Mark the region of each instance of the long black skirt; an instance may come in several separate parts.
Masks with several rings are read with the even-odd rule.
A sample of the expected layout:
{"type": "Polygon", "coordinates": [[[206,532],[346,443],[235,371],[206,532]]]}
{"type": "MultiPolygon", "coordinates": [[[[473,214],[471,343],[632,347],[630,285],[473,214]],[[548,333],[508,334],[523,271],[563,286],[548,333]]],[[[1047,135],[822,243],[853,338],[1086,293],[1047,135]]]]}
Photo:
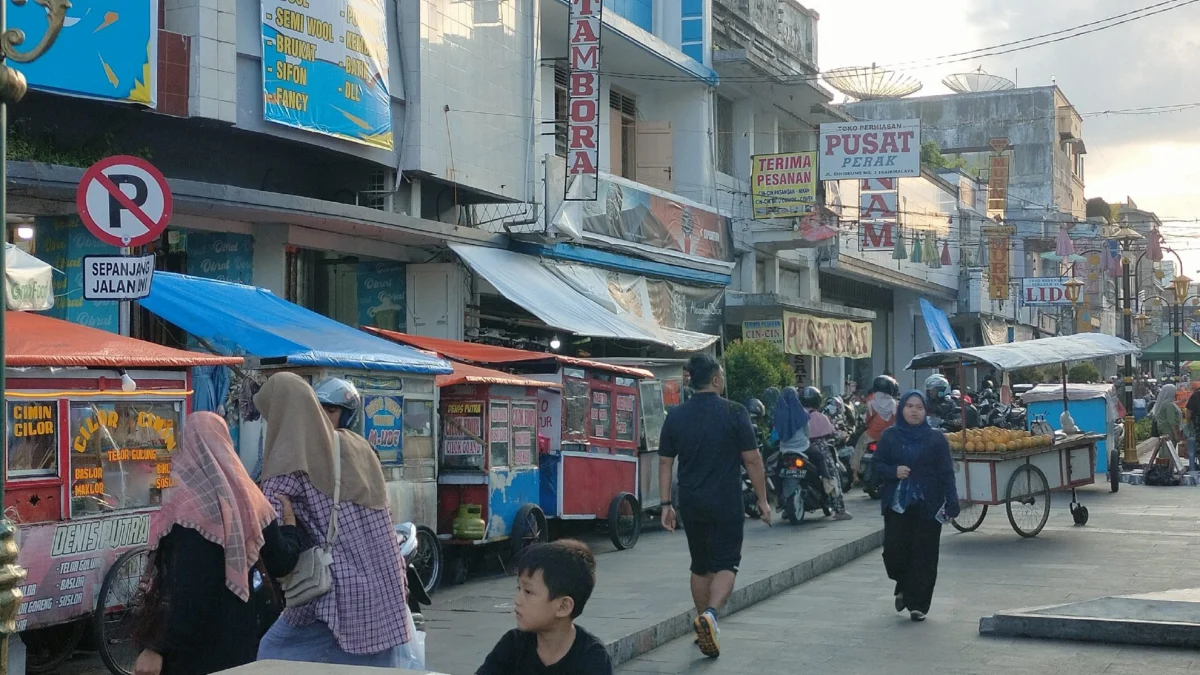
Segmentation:
{"type": "Polygon", "coordinates": [[[924,510],[914,505],[901,514],[890,510],[885,515],[885,523],[883,557],[888,577],[896,582],[895,593],[903,595],[905,605],[909,611],[929,612],[936,580],[940,546],[941,523],[925,514],[924,510]]]}

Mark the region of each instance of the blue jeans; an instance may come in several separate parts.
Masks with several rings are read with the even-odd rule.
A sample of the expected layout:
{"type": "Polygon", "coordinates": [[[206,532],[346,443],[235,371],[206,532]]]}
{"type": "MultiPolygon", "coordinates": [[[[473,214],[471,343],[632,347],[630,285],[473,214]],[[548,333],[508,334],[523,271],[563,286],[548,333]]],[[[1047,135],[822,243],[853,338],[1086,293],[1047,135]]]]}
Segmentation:
{"type": "Polygon", "coordinates": [[[364,655],[348,653],[340,648],[335,637],[324,622],[317,621],[306,626],[296,627],[290,625],[281,617],[272,626],[260,641],[257,660],[275,660],[389,668],[396,668],[395,649],[388,649],[378,653],[364,655]]]}

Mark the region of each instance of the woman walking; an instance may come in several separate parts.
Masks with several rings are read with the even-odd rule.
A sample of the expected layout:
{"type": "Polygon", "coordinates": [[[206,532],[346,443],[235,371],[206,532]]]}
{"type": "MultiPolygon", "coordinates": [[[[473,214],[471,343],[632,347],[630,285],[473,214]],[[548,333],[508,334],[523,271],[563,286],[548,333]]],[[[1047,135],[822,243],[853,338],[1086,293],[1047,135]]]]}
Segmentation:
{"type": "Polygon", "coordinates": [[[276,511],[253,483],[234,451],[228,428],[220,417],[207,411],[189,416],[179,447],[172,457],[172,487],[165,490],[163,507],[152,516],[150,583],[136,629],[137,641],[143,650],[135,663],[135,675],[205,675],[253,662],[263,627],[259,622],[263,606],[252,596],[251,570],[260,559],[269,576],[282,577],[294,569],[301,548],[289,504],[282,503],[284,526],[276,524],[276,511]]]}
{"type": "Polygon", "coordinates": [[[1183,418],[1182,413],[1176,402],[1177,387],[1173,384],[1165,384],[1160,390],[1154,406],[1153,414],[1157,425],[1160,439],[1171,441],[1180,459],[1186,459],[1188,456],[1186,448],[1183,442],[1183,418]]]}
{"type": "Polygon", "coordinates": [[[409,642],[415,632],[406,604],[405,570],[388,508],[382,470],[377,456],[368,443],[354,433],[336,431],[313,390],[299,375],[281,372],[270,377],[253,401],[267,423],[261,480],[264,494],[280,508],[289,499],[307,547],[332,545],[332,589],[307,603],[288,607],[263,638],[257,658],[395,668],[398,647],[409,642]],[[326,542],[333,509],[339,511],[332,542],[326,542]],[[340,450],[340,487],[335,487],[335,450],[340,450]]]}
{"type": "Polygon", "coordinates": [[[912,621],[923,621],[929,611],[936,580],[942,524],[960,513],[950,448],[943,435],[926,422],[926,401],[919,391],[908,391],[899,401],[900,412],[894,425],[882,433],[873,462],[884,480],[880,495],[885,522],[883,558],[889,578],[895,581],[895,607],[897,612],[909,609],[912,621]]]}

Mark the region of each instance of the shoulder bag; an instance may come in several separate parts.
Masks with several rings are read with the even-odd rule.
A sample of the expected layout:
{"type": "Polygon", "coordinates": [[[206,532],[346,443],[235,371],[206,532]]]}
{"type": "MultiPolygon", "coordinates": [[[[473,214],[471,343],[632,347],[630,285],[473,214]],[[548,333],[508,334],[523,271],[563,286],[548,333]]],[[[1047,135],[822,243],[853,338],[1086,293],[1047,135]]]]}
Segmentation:
{"type": "Polygon", "coordinates": [[[306,604],[326,594],[331,590],[333,582],[331,567],[332,563],[332,551],[338,536],[337,523],[340,509],[341,463],[340,440],[338,432],[334,430],[334,484],[333,505],[324,546],[307,549],[300,554],[295,570],[279,581],[288,607],[294,607],[306,604]]]}

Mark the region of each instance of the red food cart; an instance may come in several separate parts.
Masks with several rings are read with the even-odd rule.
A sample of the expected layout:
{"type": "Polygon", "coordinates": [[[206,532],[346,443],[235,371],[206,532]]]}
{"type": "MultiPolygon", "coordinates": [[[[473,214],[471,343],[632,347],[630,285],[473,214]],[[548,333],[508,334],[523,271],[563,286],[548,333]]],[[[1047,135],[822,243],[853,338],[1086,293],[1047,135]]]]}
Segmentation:
{"type": "Polygon", "coordinates": [[[90,623],[103,661],[115,673],[130,673],[136,654],[129,636],[132,603],[145,566],[150,517],[170,483],[171,456],[179,440],[183,421],[191,406],[190,366],[239,364],[241,359],[182,351],[35,314],[8,312],[6,316],[6,353],[4,505],[6,515],[19,525],[20,563],[28,572],[17,622],[27,649],[27,670],[46,672],[70,657],[90,623]]]}

